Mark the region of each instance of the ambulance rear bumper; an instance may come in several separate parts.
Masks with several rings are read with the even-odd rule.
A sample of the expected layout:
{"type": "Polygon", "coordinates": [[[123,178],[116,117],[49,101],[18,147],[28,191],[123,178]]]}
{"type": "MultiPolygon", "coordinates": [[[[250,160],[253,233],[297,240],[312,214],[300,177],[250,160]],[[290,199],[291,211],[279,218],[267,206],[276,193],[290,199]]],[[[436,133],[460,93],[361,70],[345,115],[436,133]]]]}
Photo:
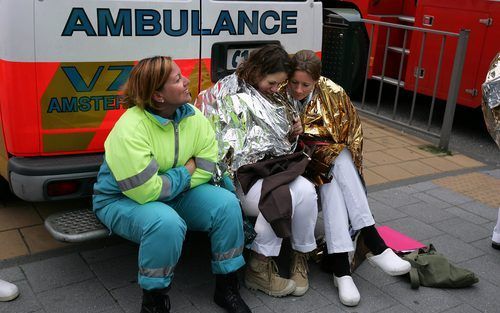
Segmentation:
{"type": "Polygon", "coordinates": [[[49,201],[81,198],[91,196],[93,192],[93,185],[96,180],[97,174],[103,159],[103,154],[92,154],[88,155],[71,155],[51,157],[10,157],[8,164],[8,168],[10,175],[10,183],[13,193],[18,197],[26,201],[49,201]],[[55,195],[49,191],[50,186],[56,186],[65,183],[76,187],[69,192],[55,195]]]}

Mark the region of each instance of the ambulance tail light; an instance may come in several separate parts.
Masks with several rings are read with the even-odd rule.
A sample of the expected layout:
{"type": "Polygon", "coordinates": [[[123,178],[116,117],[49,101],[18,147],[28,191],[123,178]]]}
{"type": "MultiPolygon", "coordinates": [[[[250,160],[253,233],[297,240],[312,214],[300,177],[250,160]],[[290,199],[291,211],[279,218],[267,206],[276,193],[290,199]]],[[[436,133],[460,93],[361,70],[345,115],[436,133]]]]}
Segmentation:
{"type": "Polygon", "coordinates": [[[67,196],[75,193],[79,191],[81,186],[81,182],[77,180],[68,180],[66,181],[53,181],[48,183],[47,186],[47,195],[50,197],[54,197],[67,196]]]}

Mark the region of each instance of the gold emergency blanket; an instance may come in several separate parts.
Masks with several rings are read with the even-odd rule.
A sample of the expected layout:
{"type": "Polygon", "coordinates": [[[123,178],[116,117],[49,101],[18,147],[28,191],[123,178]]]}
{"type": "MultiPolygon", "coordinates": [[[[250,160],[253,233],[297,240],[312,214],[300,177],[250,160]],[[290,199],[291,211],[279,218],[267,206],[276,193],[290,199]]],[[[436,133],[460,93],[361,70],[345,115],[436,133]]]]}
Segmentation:
{"type": "Polygon", "coordinates": [[[217,180],[227,168],[232,175],[241,166],[254,163],[262,159],[266,156],[279,156],[292,153],[296,145],[289,142],[288,137],[293,119],[293,107],[285,98],[278,94],[269,99],[254,88],[238,78],[234,73],[220,80],[211,88],[201,92],[194,105],[199,108],[210,121],[215,131],[219,147],[219,162],[215,180],[217,180]]]}
{"type": "Polygon", "coordinates": [[[500,149],[500,53],[498,53],[493,60],[490,66],[490,68],[487,74],[486,79],[482,86],[483,95],[482,102],[482,107],[484,118],[488,131],[500,149]]]}
{"type": "MultiPolygon", "coordinates": [[[[347,146],[353,157],[353,161],[362,176],[362,153],[363,137],[360,119],[349,97],[343,89],[329,79],[321,76],[315,87],[310,101],[301,108],[299,102],[293,99],[286,86],[282,86],[281,90],[295,106],[296,110],[300,112],[301,121],[304,131],[302,138],[306,144],[316,146],[313,156],[313,160],[320,163],[315,167],[319,167],[323,177],[327,177],[332,164],[341,151],[347,146]]],[[[317,183],[326,182],[319,177],[314,177],[317,183]]]]}

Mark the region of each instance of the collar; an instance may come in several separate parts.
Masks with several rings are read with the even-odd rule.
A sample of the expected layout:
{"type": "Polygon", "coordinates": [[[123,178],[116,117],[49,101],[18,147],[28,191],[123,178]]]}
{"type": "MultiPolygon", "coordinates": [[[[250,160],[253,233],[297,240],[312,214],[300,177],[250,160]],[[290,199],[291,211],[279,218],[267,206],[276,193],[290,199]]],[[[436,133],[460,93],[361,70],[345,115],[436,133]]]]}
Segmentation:
{"type": "Polygon", "coordinates": [[[157,121],[163,126],[165,126],[169,124],[167,123],[173,122],[177,124],[178,123],[183,119],[190,116],[194,115],[195,113],[194,109],[187,103],[186,103],[181,106],[177,108],[173,115],[173,118],[171,119],[163,117],[154,113],[149,109],[147,109],[148,113],[150,113],[155,119],[157,121]]]}

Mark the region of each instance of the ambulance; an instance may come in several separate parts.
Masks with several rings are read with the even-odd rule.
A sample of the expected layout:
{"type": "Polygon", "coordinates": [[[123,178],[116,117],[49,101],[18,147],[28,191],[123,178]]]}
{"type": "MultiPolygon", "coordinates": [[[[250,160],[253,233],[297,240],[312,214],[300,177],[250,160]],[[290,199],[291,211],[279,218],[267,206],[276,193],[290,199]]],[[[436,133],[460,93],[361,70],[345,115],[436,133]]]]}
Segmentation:
{"type": "Polygon", "coordinates": [[[134,64],[142,58],[157,55],[168,55],[173,57],[185,76],[191,80],[190,90],[193,97],[222,77],[232,72],[251,50],[267,43],[281,43],[291,55],[301,49],[311,49],[320,53],[322,45],[322,4],[311,0],[295,1],[160,0],[0,0],[0,174],[15,195],[26,201],[50,201],[90,196],[103,155],[103,143],[115,122],[124,111],[119,95],[120,88],[127,78],[134,64]]]}

